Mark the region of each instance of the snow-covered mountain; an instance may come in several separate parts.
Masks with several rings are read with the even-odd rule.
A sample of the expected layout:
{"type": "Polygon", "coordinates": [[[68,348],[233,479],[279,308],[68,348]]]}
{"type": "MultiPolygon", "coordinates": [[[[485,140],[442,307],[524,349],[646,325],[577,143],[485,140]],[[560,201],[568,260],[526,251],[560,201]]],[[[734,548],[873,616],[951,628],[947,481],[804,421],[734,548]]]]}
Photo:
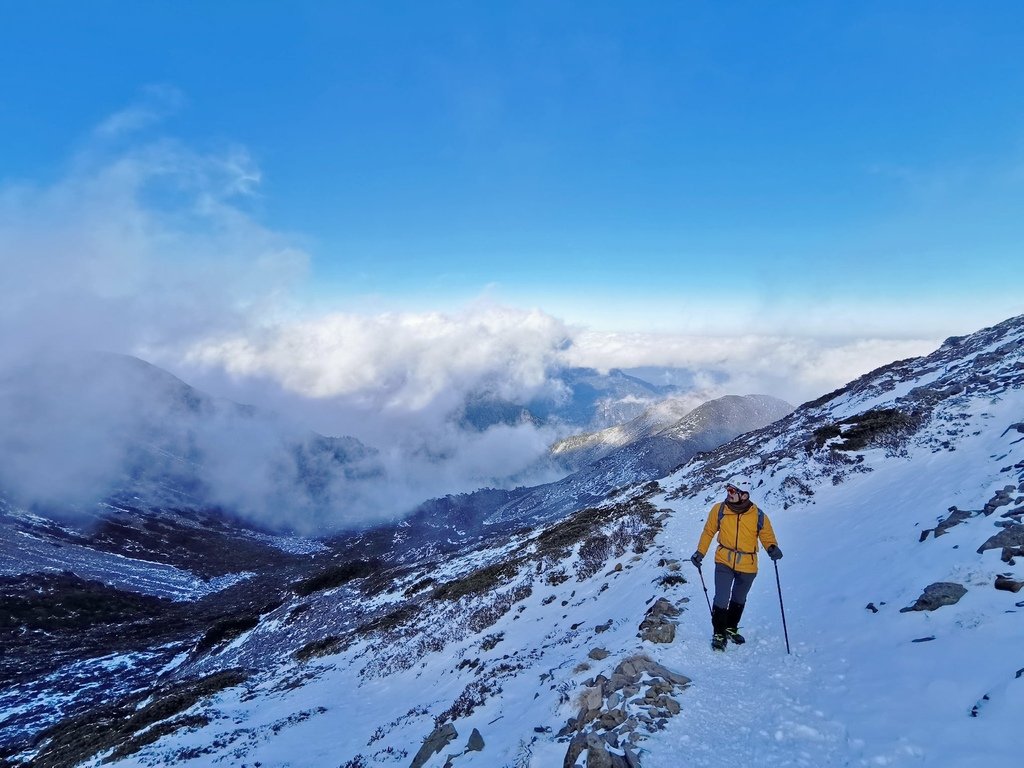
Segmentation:
{"type": "Polygon", "coordinates": [[[567,368],[549,372],[548,387],[526,402],[513,402],[485,390],[470,396],[458,415],[461,424],[481,431],[496,424],[532,423],[596,430],[631,420],[647,408],[679,390],[673,385],[656,385],[616,369],[604,373],[588,368],[567,368]]]}
{"type": "MultiPolygon", "coordinates": [[[[1019,717],[1024,708],[1024,661],[1019,648],[1024,603],[1024,316],[964,337],[949,339],[933,354],[883,367],[759,430],[749,432],[654,481],[629,482],[587,507],[532,523],[494,521],[492,534],[449,552],[415,556],[401,524],[389,532],[402,557],[389,556],[387,542],[335,541],[309,557],[309,569],[269,572],[255,593],[267,597],[271,576],[279,584],[271,599],[155,636],[74,660],[40,675],[11,679],[0,695],[0,740],[7,765],[160,765],[508,767],[611,766],[1013,766],[1020,765],[1019,717]],[[686,560],[726,479],[742,475],[752,481],[754,498],[771,517],[785,555],[776,572],[764,558],[743,619],[747,644],[713,653],[702,581],[686,560]],[[85,706],[90,686],[110,686],[110,694],[85,706]]],[[[6,639],[48,630],[86,604],[96,622],[172,615],[171,604],[130,601],[133,592],[72,585],[91,601],[45,603],[54,586],[6,582],[1,623],[6,639]]]]}
{"type": "Polygon", "coordinates": [[[206,395],[162,369],[130,356],[94,353],[37,363],[19,368],[0,379],[0,412],[5,428],[0,434],[0,492],[12,500],[44,510],[87,509],[100,500],[123,497],[127,504],[202,508],[219,507],[241,511],[251,518],[273,523],[278,508],[323,508],[335,503],[349,483],[382,474],[374,451],[351,437],[328,437],[298,428],[273,414],[206,395]]]}
{"type": "Polygon", "coordinates": [[[596,461],[560,480],[532,488],[516,494],[485,519],[491,525],[516,521],[532,524],[557,518],[571,511],[600,502],[614,492],[662,477],[699,453],[712,450],[740,434],[766,425],[792,411],[792,407],[783,401],[765,396],[725,396],[702,404],[672,424],[613,449],[596,461]]]}
{"type": "MultiPolygon", "coordinates": [[[[617,449],[646,438],[662,436],[684,441],[706,432],[713,432],[716,436],[730,432],[728,439],[744,432],[759,428],[790,413],[794,407],[784,401],[765,395],[727,396],[695,407],[691,396],[670,396],[643,411],[640,415],[628,421],[597,431],[570,436],[554,444],[551,449],[552,456],[563,466],[574,471],[600,460],[617,449]]],[[[709,443],[703,448],[717,447],[709,443]]]]}

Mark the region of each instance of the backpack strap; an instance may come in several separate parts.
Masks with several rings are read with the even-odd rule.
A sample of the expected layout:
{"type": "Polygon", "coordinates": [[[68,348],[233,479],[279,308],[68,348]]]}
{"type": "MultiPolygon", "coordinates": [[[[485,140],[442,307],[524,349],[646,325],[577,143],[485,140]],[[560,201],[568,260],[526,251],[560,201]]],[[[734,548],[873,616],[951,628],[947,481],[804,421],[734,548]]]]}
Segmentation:
{"type": "MultiPolygon", "coordinates": [[[[763,511],[758,506],[757,531],[759,534],[763,528],[765,516],[763,511]]],[[[718,510],[718,529],[720,530],[722,521],[724,517],[724,512],[725,504],[720,502],[718,510]]]]}

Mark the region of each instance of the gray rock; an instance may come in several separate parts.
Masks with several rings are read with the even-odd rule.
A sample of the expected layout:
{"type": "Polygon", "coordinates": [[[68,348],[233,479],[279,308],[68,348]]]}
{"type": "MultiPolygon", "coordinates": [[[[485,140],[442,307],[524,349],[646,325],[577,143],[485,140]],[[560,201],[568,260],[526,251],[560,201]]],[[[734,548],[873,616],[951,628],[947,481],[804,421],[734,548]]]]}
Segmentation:
{"type": "Polygon", "coordinates": [[[585,735],[580,733],[575,735],[570,742],[565,756],[563,762],[563,768],[571,768],[576,764],[576,760],[586,747],[587,740],[585,735]]]}
{"type": "Polygon", "coordinates": [[[474,728],[470,735],[466,749],[466,752],[475,751],[481,751],[485,748],[485,743],[478,729],[474,728]]]}
{"type": "Polygon", "coordinates": [[[650,670],[651,674],[662,677],[674,684],[678,686],[685,686],[690,684],[692,680],[684,675],[672,671],[660,664],[654,664],[650,670]]]}
{"type": "Polygon", "coordinates": [[[599,687],[592,687],[584,690],[581,699],[584,709],[588,710],[600,707],[603,700],[602,689],[599,687]]]}
{"type": "Polygon", "coordinates": [[[607,749],[603,740],[595,734],[590,734],[587,738],[587,760],[586,764],[587,768],[613,768],[611,756],[607,749]]]}
{"type": "Polygon", "coordinates": [[[1015,564],[1014,557],[1024,557],[1024,547],[1018,547],[1014,548],[1010,547],[1003,547],[1001,555],[1001,560],[1011,565],[1015,564]]]}
{"type": "Polygon", "coordinates": [[[980,554],[990,549],[1014,548],[1024,546],[1024,524],[1016,524],[1012,526],[1005,528],[997,534],[988,539],[977,551],[980,554]]]}
{"type": "Polygon", "coordinates": [[[675,623],[671,621],[667,617],[679,615],[680,611],[672,603],[660,597],[648,611],[640,626],[639,636],[644,640],[656,643],[670,643],[674,641],[675,635],[675,623]]]}
{"type": "Polygon", "coordinates": [[[452,741],[459,735],[453,724],[449,723],[438,728],[431,734],[426,739],[414,758],[410,768],[420,768],[435,754],[440,752],[452,741]]]}
{"type": "Polygon", "coordinates": [[[602,648],[595,648],[590,651],[588,655],[589,659],[600,661],[610,656],[610,653],[606,650],[602,648]]]}
{"type": "Polygon", "coordinates": [[[659,697],[657,702],[659,706],[663,707],[668,713],[674,716],[679,714],[681,710],[679,703],[674,699],[666,695],[659,697]]]}
{"type": "Polygon", "coordinates": [[[680,611],[671,602],[664,598],[659,598],[647,612],[647,616],[667,616],[674,617],[679,615],[680,611]]]}
{"type": "Polygon", "coordinates": [[[944,606],[956,604],[967,592],[966,588],[957,583],[949,582],[937,582],[925,588],[923,593],[912,606],[902,608],[899,612],[924,611],[933,611],[944,606]]]}
{"type": "Polygon", "coordinates": [[[640,635],[641,639],[654,643],[667,644],[674,642],[676,628],[674,624],[670,622],[662,622],[645,626],[641,624],[641,631],[640,635]]]}
{"type": "Polygon", "coordinates": [[[1001,574],[996,577],[994,586],[998,590],[1007,591],[1015,593],[1019,592],[1024,586],[1024,582],[1015,580],[1004,575],[1001,574]]]}
{"type": "Polygon", "coordinates": [[[948,509],[950,514],[934,529],[934,536],[937,538],[947,533],[949,529],[980,513],[975,511],[963,510],[958,509],[955,505],[948,509]]]}
{"type": "Polygon", "coordinates": [[[601,727],[607,730],[615,728],[626,720],[626,713],[621,709],[613,709],[601,715],[599,720],[601,727]]]}
{"type": "Polygon", "coordinates": [[[985,504],[983,511],[985,515],[989,515],[999,507],[1008,505],[1013,503],[1013,494],[1016,490],[1015,485],[1008,485],[998,492],[985,504]]]}

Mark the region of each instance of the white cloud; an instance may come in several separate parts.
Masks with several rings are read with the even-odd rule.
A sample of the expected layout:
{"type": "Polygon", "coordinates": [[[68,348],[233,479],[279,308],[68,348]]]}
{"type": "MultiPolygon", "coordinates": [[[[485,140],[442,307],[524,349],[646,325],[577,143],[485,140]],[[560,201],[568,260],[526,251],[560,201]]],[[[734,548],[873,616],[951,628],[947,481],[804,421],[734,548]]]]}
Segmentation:
{"type": "Polygon", "coordinates": [[[249,188],[255,172],[234,153],[229,158],[198,154],[173,142],[161,141],[113,155],[82,153],[64,178],[49,187],[9,184],[0,187],[0,319],[6,331],[0,339],[0,356],[44,348],[104,348],[122,351],[176,344],[221,330],[243,327],[253,309],[273,306],[279,291],[303,277],[308,258],[285,238],[264,228],[237,203],[238,191],[249,188]]]}
{"type": "Polygon", "coordinates": [[[540,311],[479,304],[451,314],[437,312],[364,315],[337,313],[228,338],[200,342],[186,353],[184,363],[202,367],[221,367],[234,377],[267,376],[279,382],[287,390],[312,398],[355,397],[373,408],[417,411],[484,386],[502,398],[526,400],[547,385],[549,373],[569,332],[562,322],[540,311]]]}
{"type": "Polygon", "coordinates": [[[845,339],[755,335],[705,336],[586,331],[577,335],[564,357],[570,364],[591,366],[604,370],[615,367],[665,366],[685,368],[699,375],[705,391],[721,394],[772,394],[798,404],[838,387],[875,368],[898,359],[926,354],[937,347],[937,339],[845,339]]]}
{"type": "MultiPolygon", "coordinates": [[[[266,228],[246,210],[247,201],[258,192],[261,172],[243,148],[205,155],[168,139],[113,150],[110,141],[159,119],[158,109],[145,105],[116,114],[95,132],[106,140],[86,147],[70,165],[66,177],[48,186],[0,184],[0,365],[92,348],[135,354],[171,370],[203,390],[276,410],[287,421],[330,435],[352,434],[379,448],[389,481],[345,486],[350,504],[333,522],[365,520],[407,509],[425,497],[495,484],[529,470],[556,434],[528,426],[498,426],[479,434],[465,431],[452,419],[470,394],[484,392],[518,403],[559,391],[558,370],[566,365],[606,369],[667,365],[687,369],[700,396],[768,392],[796,403],[821,394],[891,360],[929,352],[941,338],[870,312],[859,326],[855,312],[804,306],[789,313],[753,304],[725,314],[694,302],[678,314],[687,333],[590,330],[568,323],[554,312],[503,304],[490,297],[444,311],[357,312],[346,310],[297,315],[295,290],[308,276],[308,257],[289,237],[266,228]],[[787,332],[819,323],[833,335],[787,332]],[[903,339],[884,332],[885,327],[901,328],[903,339]],[[851,331],[875,323],[858,338],[851,331]]],[[[67,421],[81,426],[59,453],[68,488],[79,484],[75,477],[103,478],[120,453],[116,445],[96,445],[90,437],[113,410],[103,400],[104,388],[84,399],[96,407],[67,421]]],[[[222,498],[248,508],[264,523],[268,511],[258,507],[270,490],[245,479],[246,456],[219,451],[222,498]]],[[[31,425],[13,403],[2,414],[10,435],[45,435],[33,445],[59,439],[62,418],[31,425]]],[[[39,456],[18,455],[8,464],[45,485],[49,477],[44,461],[36,474],[27,466],[39,456]]],[[[610,324],[613,317],[596,298],[590,315],[610,324]]],[[[668,302],[634,301],[661,315],[668,302]]],[[[268,441],[253,440],[249,448],[258,453],[268,441]]]]}
{"type": "Polygon", "coordinates": [[[141,100],[109,116],[94,128],[93,135],[99,139],[111,139],[120,138],[157,124],[180,109],[185,102],[184,95],[174,86],[154,84],[143,89],[141,100]]]}

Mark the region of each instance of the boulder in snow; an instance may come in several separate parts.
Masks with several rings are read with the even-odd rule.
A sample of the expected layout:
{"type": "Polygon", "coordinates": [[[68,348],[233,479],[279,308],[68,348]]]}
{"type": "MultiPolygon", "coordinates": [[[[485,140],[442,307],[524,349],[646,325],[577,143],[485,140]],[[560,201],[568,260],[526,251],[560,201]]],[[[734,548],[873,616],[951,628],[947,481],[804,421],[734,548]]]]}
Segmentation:
{"type": "Polygon", "coordinates": [[[967,592],[966,588],[957,583],[949,582],[937,582],[926,587],[923,593],[917,600],[914,605],[901,609],[900,612],[923,611],[933,611],[943,606],[956,604],[967,592]]]}

